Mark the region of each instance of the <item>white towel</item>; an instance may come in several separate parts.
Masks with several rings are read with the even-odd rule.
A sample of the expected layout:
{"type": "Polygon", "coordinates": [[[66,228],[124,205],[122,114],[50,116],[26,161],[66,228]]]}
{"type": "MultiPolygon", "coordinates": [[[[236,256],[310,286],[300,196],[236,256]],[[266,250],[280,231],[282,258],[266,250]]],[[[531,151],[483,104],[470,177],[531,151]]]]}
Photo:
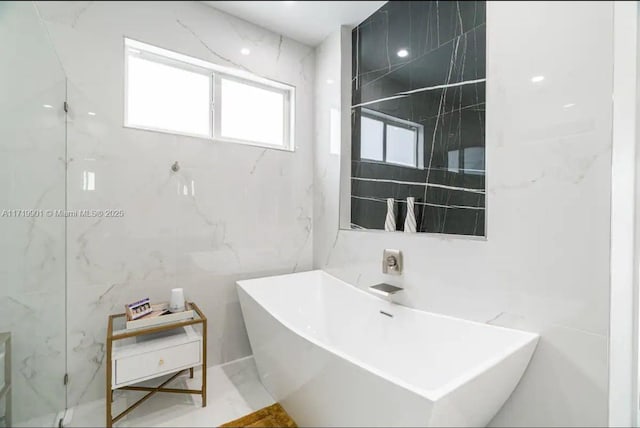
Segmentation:
{"type": "Polygon", "coordinates": [[[415,197],[407,197],[407,213],[405,219],[404,228],[404,232],[409,233],[415,233],[417,224],[416,225],[415,208],[415,197]]]}
{"type": "Polygon", "coordinates": [[[396,226],[394,208],[394,204],[395,202],[393,198],[387,198],[387,211],[385,223],[385,231],[391,232],[396,231],[396,226]]]}

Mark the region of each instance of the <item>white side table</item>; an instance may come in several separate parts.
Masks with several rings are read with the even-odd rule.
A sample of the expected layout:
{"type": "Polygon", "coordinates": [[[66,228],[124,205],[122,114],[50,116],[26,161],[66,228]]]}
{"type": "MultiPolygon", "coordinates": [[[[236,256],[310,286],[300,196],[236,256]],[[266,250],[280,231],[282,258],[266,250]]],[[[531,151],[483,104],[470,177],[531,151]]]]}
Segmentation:
{"type": "Polygon", "coordinates": [[[202,396],[202,407],[206,407],[206,349],[207,319],[192,301],[189,305],[196,314],[193,319],[131,330],[118,329],[118,325],[122,325],[126,318],[125,314],[111,315],[109,318],[107,334],[106,373],[106,426],[110,427],[149,398],[158,392],[197,394],[202,396]],[[139,391],[149,392],[117,416],[112,416],[113,391],[117,389],[139,391]],[[166,385],[187,369],[193,379],[193,367],[202,366],[202,385],[200,390],[194,389],[167,388],[166,385]],[[154,387],[135,386],[134,384],[171,373],[176,373],[158,386],[154,387]],[[196,326],[201,326],[201,333],[196,330],[196,326]]]}

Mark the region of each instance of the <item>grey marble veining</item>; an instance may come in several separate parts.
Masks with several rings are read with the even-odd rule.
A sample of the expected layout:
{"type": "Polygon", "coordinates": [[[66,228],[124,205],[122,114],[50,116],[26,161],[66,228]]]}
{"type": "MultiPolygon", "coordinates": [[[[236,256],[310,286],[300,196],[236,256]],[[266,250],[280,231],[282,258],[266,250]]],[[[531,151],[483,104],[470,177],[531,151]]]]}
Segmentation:
{"type": "Polygon", "coordinates": [[[436,2],[389,2],[356,27],[352,34],[352,140],[351,227],[357,229],[383,229],[387,212],[386,199],[391,198],[397,201],[395,215],[398,229],[402,231],[406,210],[406,197],[414,197],[418,232],[485,236],[485,194],[476,190],[485,188],[484,145],[485,124],[485,2],[440,1],[436,2]],[[413,148],[405,148],[405,157],[413,153],[414,162],[401,164],[388,154],[402,143],[391,138],[388,129],[410,129],[414,134],[413,148]],[[382,124],[380,140],[364,131],[365,119],[382,124]],[[380,157],[372,157],[364,148],[382,145],[380,157]]]}
{"type": "Polygon", "coordinates": [[[12,423],[19,424],[29,419],[52,422],[55,414],[65,406],[65,392],[62,380],[65,372],[65,219],[45,215],[45,210],[64,209],[65,171],[65,136],[63,104],[65,93],[65,78],[54,49],[31,2],[1,2],[0,7],[0,39],[13,41],[3,51],[0,66],[0,182],[0,243],[0,332],[10,332],[12,336],[12,423]],[[27,210],[32,214],[7,215],[4,210],[27,210]]]}
{"type": "MultiPolygon", "coordinates": [[[[485,197],[488,209],[486,240],[460,239],[447,235],[340,230],[342,188],[348,188],[339,172],[352,169],[344,157],[350,141],[344,134],[342,158],[331,154],[330,109],[342,107],[340,88],[352,88],[351,64],[340,69],[351,45],[351,31],[336,32],[318,47],[316,67],[316,143],[314,161],[314,266],[362,288],[390,280],[380,272],[380,257],[385,247],[403,250],[404,273],[393,283],[405,288],[399,302],[410,307],[493,324],[538,332],[542,338],[521,383],[489,426],[606,426],[608,413],[609,269],[611,166],[611,97],[613,61],[613,5],[609,3],[585,3],[578,9],[571,3],[545,2],[487,2],[486,139],[488,171],[485,197]]],[[[433,26],[429,38],[415,32],[415,44],[421,52],[448,42],[433,26]]],[[[358,84],[363,86],[388,70],[385,51],[358,84]]],[[[435,9],[446,2],[411,2],[435,9]]],[[[472,107],[475,93],[462,92],[463,97],[472,107]]],[[[390,57],[392,70],[403,65],[403,61],[390,57]]],[[[439,97],[424,117],[438,112],[439,97]]]]}
{"type": "Polygon", "coordinates": [[[158,2],[152,7],[143,2],[40,2],[36,3],[68,75],[70,107],[68,133],[69,157],[69,209],[111,208],[124,210],[124,217],[104,219],[75,218],[68,223],[68,306],[76,309],[69,312],[68,325],[69,407],[104,397],[104,348],[107,314],[121,312],[125,303],[145,296],[157,301],[168,300],[170,288],[183,286],[188,299],[196,301],[209,319],[208,364],[215,365],[251,354],[235,290],[237,279],[309,269],[312,256],[312,158],[312,94],[314,50],[197,2],[158,2]],[[296,86],[296,152],[291,152],[122,128],[123,109],[122,94],[123,36],[223,65],[240,69],[296,86]],[[84,171],[95,173],[95,190],[88,191],[81,186],[84,171]],[[169,171],[175,160],[182,166],[178,173],[169,171]],[[241,48],[249,48],[251,55],[241,55],[241,48]]]}

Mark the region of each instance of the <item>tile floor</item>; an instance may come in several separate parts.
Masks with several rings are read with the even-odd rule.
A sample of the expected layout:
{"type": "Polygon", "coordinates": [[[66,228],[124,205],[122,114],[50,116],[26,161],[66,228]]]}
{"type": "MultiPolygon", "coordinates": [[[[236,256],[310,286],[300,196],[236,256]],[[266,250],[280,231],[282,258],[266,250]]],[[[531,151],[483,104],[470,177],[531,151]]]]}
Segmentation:
{"type": "MultiPolygon", "coordinates": [[[[248,357],[222,365],[208,368],[208,399],[207,407],[201,407],[201,397],[195,395],[160,393],[150,399],[117,423],[114,427],[167,427],[171,426],[206,427],[215,427],[253,412],[274,403],[273,399],[260,382],[253,358],[248,357]]],[[[80,405],[73,409],[72,420],[65,426],[74,427],[104,427],[105,421],[104,399],[80,405]]],[[[117,391],[114,397],[114,416],[144,394],[128,391],[117,391]]],[[[182,388],[200,388],[201,371],[197,370],[194,375],[194,379],[190,379],[187,372],[172,382],[171,386],[182,388]]],[[[158,384],[157,379],[153,385],[158,384]]]]}
{"type": "MultiPolygon", "coordinates": [[[[45,415],[39,416],[26,421],[13,422],[13,427],[17,428],[38,427],[56,427],[59,419],[55,413],[50,413],[45,415]]],[[[0,427],[4,427],[4,424],[0,424],[0,427]]]]}

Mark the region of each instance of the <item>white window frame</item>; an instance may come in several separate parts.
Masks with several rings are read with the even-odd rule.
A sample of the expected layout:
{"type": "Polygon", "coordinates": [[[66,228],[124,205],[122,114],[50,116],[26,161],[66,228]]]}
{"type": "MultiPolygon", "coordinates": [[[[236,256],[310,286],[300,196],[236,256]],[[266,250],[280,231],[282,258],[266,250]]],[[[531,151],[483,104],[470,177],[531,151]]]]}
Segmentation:
{"type": "Polygon", "coordinates": [[[205,139],[217,142],[224,142],[256,146],[280,150],[295,151],[295,87],[287,84],[258,76],[246,71],[222,66],[189,56],[124,37],[124,127],[128,128],[186,136],[205,139]],[[134,56],[159,63],[209,76],[209,135],[196,134],[157,127],[143,126],[128,122],[128,69],[130,56],[134,56]],[[256,141],[238,139],[221,136],[221,83],[222,78],[239,82],[243,84],[278,93],[283,95],[284,102],[283,121],[283,145],[272,144],[256,141]]]}
{"type": "Polygon", "coordinates": [[[423,125],[406,120],[401,119],[393,116],[370,109],[361,108],[361,117],[365,117],[383,122],[383,160],[377,160],[365,158],[360,158],[361,161],[374,163],[378,163],[416,169],[424,169],[424,147],[420,142],[424,140],[424,129],[423,125]],[[416,161],[415,165],[410,165],[392,162],[386,160],[387,128],[388,125],[414,130],[416,135],[415,148],[415,157],[416,161]]]}
{"type": "Polygon", "coordinates": [[[124,126],[127,128],[181,135],[199,138],[213,139],[212,131],[213,127],[213,106],[212,102],[214,90],[214,84],[213,73],[208,69],[191,64],[175,60],[167,56],[159,55],[155,53],[127,46],[125,49],[125,68],[124,85],[125,89],[124,102],[124,126]],[[166,128],[146,126],[128,122],[128,76],[129,60],[130,56],[134,56],[146,60],[205,75],[209,77],[209,120],[208,126],[209,132],[207,135],[174,130],[166,128]]]}
{"type": "MultiPolygon", "coordinates": [[[[214,94],[213,98],[218,104],[222,106],[221,88],[222,88],[221,80],[224,79],[241,83],[246,85],[273,92],[283,95],[284,104],[283,125],[283,132],[284,146],[286,146],[288,141],[291,141],[292,129],[292,120],[293,112],[291,98],[285,89],[279,88],[256,81],[252,81],[232,75],[223,73],[216,73],[214,76],[214,94]]],[[[270,144],[261,142],[255,142],[227,137],[221,136],[221,126],[214,126],[214,139],[220,141],[247,144],[254,144],[260,146],[266,147],[283,148],[283,146],[270,144]]],[[[217,124],[221,124],[221,118],[222,108],[214,109],[214,117],[213,122],[217,124]]]]}

